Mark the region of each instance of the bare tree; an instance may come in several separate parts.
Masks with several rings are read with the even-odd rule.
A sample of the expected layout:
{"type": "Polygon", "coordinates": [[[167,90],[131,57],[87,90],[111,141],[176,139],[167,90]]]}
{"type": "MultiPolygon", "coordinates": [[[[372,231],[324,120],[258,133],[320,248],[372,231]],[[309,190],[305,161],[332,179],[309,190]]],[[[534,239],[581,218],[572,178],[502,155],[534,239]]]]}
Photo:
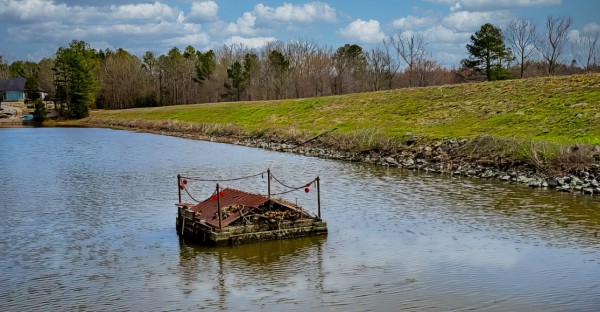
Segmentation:
{"type": "Polygon", "coordinates": [[[362,87],[363,79],[367,69],[367,61],[363,48],[355,44],[345,44],[345,45],[337,49],[333,57],[334,63],[334,68],[335,76],[333,80],[332,87],[334,94],[345,94],[363,91],[362,87]]]}
{"type": "MultiPolygon", "coordinates": [[[[414,87],[456,82],[454,71],[441,66],[426,53],[422,37],[406,33],[383,41],[384,45],[368,51],[355,44],[347,44],[337,49],[333,47],[321,47],[313,42],[294,40],[286,42],[273,42],[260,49],[252,50],[240,44],[226,46],[204,53],[189,45],[182,50],[175,46],[162,56],[149,52],[137,57],[122,49],[98,51],[94,59],[95,68],[93,73],[98,82],[98,93],[94,96],[98,108],[110,109],[197,103],[236,99],[259,100],[294,98],[340,94],[370,90],[382,90],[400,86],[400,80],[414,87]],[[210,54],[214,60],[209,71],[204,71],[199,75],[200,56],[210,54]],[[408,66],[400,76],[399,69],[405,62],[408,66]]],[[[36,75],[41,89],[56,96],[63,91],[56,88],[56,79],[67,80],[51,69],[56,68],[56,61],[49,59],[44,59],[36,65],[40,68],[36,75]]],[[[5,56],[0,52],[0,77],[8,78],[10,69],[5,56]]],[[[595,39],[592,51],[596,51],[595,39]]]]}
{"type": "Polygon", "coordinates": [[[418,86],[422,87],[441,84],[444,78],[440,73],[444,73],[445,71],[443,67],[434,60],[424,58],[417,64],[415,72],[418,80],[418,86]]]}
{"type": "Polygon", "coordinates": [[[399,59],[397,51],[393,44],[395,42],[392,36],[387,40],[383,40],[384,49],[386,61],[385,68],[386,66],[386,74],[385,78],[387,83],[387,89],[393,89],[392,83],[394,79],[397,74],[401,64],[399,59]],[[396,53],[396,57],[392,57],[392,50],[396,53]]]}
{"type": "Polygon", "coordinates": [[[427,44],[421,34],[416,34],[412,32],[405,32],[401,33],[396,33],[395,36],[391,36],[388,43],[395,48],[397,53],[407,65],[409,74],[409,87],[413,87],[414,73],[416,65],[422,63],[426,56],[426,48],[427,44]]]}
{"type": "Polygon", "coordinates": [[[310,65],[312,64],[307,60],[318,51],[317,43],[311,41],[297,40],[292,40],[284,44],[284,55],[289,61],[290,74],[292,79],[293,96],[298,98],[301,97],[308,96],[312,89],[307,82],[308,77],[311,70],[310,65]]]}
{"type": "Polygon", "coordinates": [[[507,41],[512,48],[520,64],[520,78],[523,78],[525,68],[529,59],[535,51],[535,45],[538,40],[536,26],[532,21],[521,19],[513,19],[507,27],[505,35],[507,41]]]}
{"type": "Polygon", "coordinates": [[[550,75],[555,75],[559,59],[564,50],[564,48],[568,38],[568,31],[572,22],[572,17],[556,17],[548,16],[545,24],[546,28],[546,35],[540,39],[537,47],[541,54],[547,65],[547,73],[550,75]]]}
{"type": "Polygon", "coordinates": [[[382,89],[383,84],[386,79],[388,75],[388,70],[390,62],[389,56],[383,50],[379,49],[373,49],[365,54],[367,61],[368,67],[366,75],[368,85],[370,90],[374,91],[378,91],[382,89]]]}
{"type": "Polygon", "coordinates": [[[146,77],[150,84],[149,88],[152,90],[156,89],[156,91],[149,91],[148,95],[146,95],[147,106],[153,106],[162,104],[162,86],[163,72],[157,66],[158,61],[154,53],[150,51],[146,51],[142,58],[142,67],[146,73],[146,77]]]}
{"type": "MultiPolygon", "coordinates": [[[[9,78],[9,68],[4,59],[2,54],[0,54],[0,79],[5,79],[9,78]]],[[[1,101],[1,97],[0,99],[1,101]]]]}
{"type": "Polygon", "coordinates": [[[600,61],[600,57],[598,49],[598,44],[600,40],[600,29],[596,28],[597,29],[591,29],[587,31],[584,30],[584,34],[580,36],[576,43],[572,45],[573,54],[576,58],[577,62],[583,65],[586,71],[591,71],[593,68],[598,66],[600,61]]]}
{"type": "Polygon", "coordinates": [[[307,60],[307,64],[308,72],[306,82],[310,88],[305,96],[319,96],[332,94],[332,90],[331,88],[335,74],[334,63],[332,47],[324,49],[322,48],[315,51],[307,60]]]}
{"type": "Polygon", "coordinates": [[[120,109],[144,106],[153,106],[157,100],[153,96],[155,92],[151,78],[143,67],[141,60],[122,49],[117,49],[117,51],[107,51],[105,59],[102,62],[98,76],[100,91],[97,100],[97,104],[99,108],[114,109],[120,109]]]}
{"type": "Polygon", "coordinates": [[[38,82],[40,90],[46,92],[51,99],[54,95],[54,82],[53,84],[54,76],[54,72],[51,70],[54,66],[54,59],[44,58],[38,63],[39,65],[38,82]]]}

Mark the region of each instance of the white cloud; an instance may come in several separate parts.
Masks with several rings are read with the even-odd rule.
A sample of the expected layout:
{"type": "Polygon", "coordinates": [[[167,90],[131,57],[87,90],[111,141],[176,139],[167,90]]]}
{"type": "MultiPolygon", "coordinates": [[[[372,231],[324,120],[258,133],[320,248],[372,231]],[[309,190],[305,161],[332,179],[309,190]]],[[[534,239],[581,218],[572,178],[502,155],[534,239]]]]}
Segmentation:
{"type": "Polygon", "coordinates": [[[253,13],[262,20],[289,23],[331,23],[335,23],[337,19],[336,14],[336,10],[327,4],[320,2],[313,2],[300,6],[288,3],[286,3],[279,7],[275,8],[259,4],[256,5],[253,13]]]}
{"type": "Polygon", "coordinates": [[[600,32],[600,24],[595,23],[591,23],[586,25],[580,30],[570,30],[568,34],[568,38],[573,44],[578,45],[582,45],[589,44],[589,40],[593,40],[600,32]]]}
{"type": "Polygon", "coordinates": [[[111,24],[127,22],[129,23],[150,22],[176,21],[182,13],[181,11],[159,2],[119,5],[113,5],[106,7],[98,8],[75,6],[69,6],[65,4],[56,4],[50,0],[26,0],[20,1],[0,0],[0,21],[31,25],[43,22],[55,21],[65,24],[91,24],[96,23],[111,24]]]}
{"type": "Polygon", "coordinates": [[[123,3],[123,0],[105,0],[101,1],[95,0],[52,0],[56,3],[67,4],[71,6],[77,5],[84,6],[89,6],[96,7],[105,6],[111,4],[116,4],[123,3]]]}
{"type": "Polygon", "coordinates": [[[24,0],[20,1],[0,0],[0,20],[7,25],[5,37],[19,44],[31,42],[37,42],[56,49],[58,45],[65,45],[75,38],[89,42],[110,43],[112,48],[122,47],[134,53],[142,52],[148,49],[166,50],[174,45],[209,45],[210,38],[198,24],[186,23],[183,11],[160,2],[117,5],[108,5],[92,7],[57,3],[51,0],[24,0]]]}
{"type": "Polygon", "coordinates": [[[580,39],[582,38],[581,32],[578,30],[570,30],[567,35],[568,40],[572,42],[574,44],[578,44],[580,39]]]}
{"type": "Polygon", "coordinates": [[[473,11],[486,10],[510,9],[521,8],[534,7],[553,6],[562,4],[562,0],[462,0],[457,2],[462,9],[473,11]]]}
{"type": "Polygon", "coordinates": [[[198,22],[202,23],[216,21],[218,13],[219,7],[217,3],[213,1],[204,1],[202,2],[193,2],[188,17],[188,21],[198,22]]]}
{"type": "Polygon", "coordinates": [[[52,2],[41,0],[28,0],[20,1],[0,0],[0,18],[3,22],[22,23],[30,23],[49,18],[53,20],[65,18],[69,11],[67,5],[57,5],[52,2]]]}
{"type": "Polygon", "coordinates": [[[207,34],[201,33],[196,33],[198,34],[194,34],[186,35],[182,37],[177,37],[171,40],[170,42],[172,46],[187,46],[189,45],[198,47],[199,46],[206,46],[210,44],[210,38],[207,34]]]}
{"type": "Polygon", "coordinates": [[[269,43],[278,40],[273,37],[263,37],[245,38],[238,36],[232,36],[225,41],[224,44],[227,45],[241,44],[245,47],[252,49],[257,49],[262,47],[269,43]]]}
{"type": "Polygon", "coordinates": [[[258,31],[255,26],[256,26],[256,16],[249,12],[245,12],[242,16],[238,18],[236,23],[230,23],[225,29],[226,33],[231,34],[254,35],[258,33],[258,31]]]}
{"type": "Polygon", "coordinates": [[[451,5],[455,3],[457,1],[455,0],[424,0],[427,2],[439,4],[444,4],[451,5]]]}
{"type": "Polygon", "coordinates": [[[365,21],[358,19],[349,24],[348,26],[339,30],[339,33],[344,37],[348,39],[356,40],[361,43],[376,43],[381,42],[386,36],[382,31],[380,27],[380,23],[376,20],[365,21]]]}
{"type": "Polygon", "coordinates": [[[583,28],[583,32],[586,34],[593,34],[596,32],[600,32],[600,24],[596,23],[592,23],[585,25],[583,28]]]}
{"type": "Polygon", "coordinates": [[[498,26],[506,25],[514,16],[508,11],[477,12],[458,11],[460,12],[455,12],[444,18],[444,23],[448,26],[460,31],[477,31],[484,23],[491,23],[498,26]]]}
{"type": "Polygon", "coordinates": [[[120,5],[112,5],[107,13],[111,15],[111,19],[134,21],[160,21],[177,20],[180,14],[180,11],[165,4],[158,2],[153,3],[144,3],[120,5]]]}
{"type": "Polygon", "coordinates": [[[391,26],[395,29],[413,29],[417,28],[430,27],[436,23],[437,19],[432,17],[420,17],[409,15],[410,16],[400,18],[393,21],[391,26]]]}
{"type": "Polygon", "coordinates": [[[449,67],[455,66],[460,63],[461,60],[467,57],[466,52],[465,46],[464,45],[460,46],[455,46],[445,47],[441,46],[437,49],[435,54],[433,56],[434,59],[444,66],[449,67]]]}
{"type": "Polygon", "coordinates": [[[448,43],[466,43],[469,39],[472,34],[469,32],[458,32],[454,30],[441,26],[437,26],[426,30],[423,34],[427,40],[427,41],[431,42],[448,43]]]}
{"type": "Polygon", "coordinates": [[[527,8],[532,7],[540,7],[561,5],[563,1],[561,0],[424,0],[431,3],[448,5],[453,12],[464,10],[473,12],[474,11],[489,11],[505,9],[527,8]]]}
{"type": "Polygon", "coordinates": [[[292,4],[286,3],[278,7],[271,7],[258,3],[251,12],[245,12],[235,23],[231,23],[225,27],[225,33],[233,35],[237,35],[254,36],[258,34],[265,34],[284,29],[298,29],[308,24],[325,23],[333,23],[337,21],[336,10],[324,3],[318,2],[312,2],[300,6],[292,4]]]}

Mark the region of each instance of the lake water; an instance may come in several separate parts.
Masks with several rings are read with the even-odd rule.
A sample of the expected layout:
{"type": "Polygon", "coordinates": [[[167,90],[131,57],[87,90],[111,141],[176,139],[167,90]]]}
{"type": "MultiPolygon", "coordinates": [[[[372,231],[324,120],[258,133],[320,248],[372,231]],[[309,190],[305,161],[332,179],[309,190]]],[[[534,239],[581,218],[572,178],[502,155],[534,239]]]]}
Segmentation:
{"type": "MultiPolygon", "coordinates": [[[[103,129],[42,128],[0,129],[0,311],[174,311],[178,310],[239,311],[561,311],[600,311],[600,198],[538,190],[499,182],[450,177],[286,154],[230,145],[103,129]],[[300,185],[320,175],[322,215],[329,225],[329,235],[220,248],[203,247],[182,242],[175,233],[177,174],[209,178],[225,178],[249,175],[269,169],[286,183],[300,185]]],[[[265,176],[222,185],[265,193],[265,176]]],[[[315,212],[315,192],[302,192],[285,196],[315,212]]],[[[195,198],[208,198],[214,189],[214,184],[189,183],[195,198]]]]}

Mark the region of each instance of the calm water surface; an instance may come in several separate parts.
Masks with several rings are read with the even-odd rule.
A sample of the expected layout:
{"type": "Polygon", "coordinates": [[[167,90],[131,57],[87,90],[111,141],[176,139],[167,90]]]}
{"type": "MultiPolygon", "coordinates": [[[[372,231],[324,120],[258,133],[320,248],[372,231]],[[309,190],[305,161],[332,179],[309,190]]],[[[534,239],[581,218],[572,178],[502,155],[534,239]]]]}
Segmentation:
{"type": "MultiPolygon", "coordinates": [[[[600,311],[600,198],[530,189],[497,182],[446,177],[319,159],[222,144],[103,129],[22,129],[0,129],[0,311],[123,311],[229,310],[234,311],[465,311],[600,311]],[[322,214],[331,231],[325,236],[220,248],[196,246],[180,241],[175,232],[176,174],[214,178],[224,178],[258,173],[268,168],[289,184],[302,184],[318,175],[322,178],[322,214]]],[[[267,181],[259,177],[225,185],[264,193],[267,181]]],[[[315,192],[287,195],[313,212],[316,208],[315,192]]],[[[215,184],[189,184],[197,198],[208,197],[215,184]]]]}

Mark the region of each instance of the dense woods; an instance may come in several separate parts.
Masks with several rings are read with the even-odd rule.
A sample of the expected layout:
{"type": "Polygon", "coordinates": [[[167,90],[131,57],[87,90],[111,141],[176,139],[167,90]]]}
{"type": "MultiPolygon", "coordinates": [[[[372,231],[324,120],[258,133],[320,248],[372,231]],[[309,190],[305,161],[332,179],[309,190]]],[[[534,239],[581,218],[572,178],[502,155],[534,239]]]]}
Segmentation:
{"type": "Polygon", "coordinates": [[[260,49],[250,49],[241,45],[230,45],[207,51],[201,51],[192,46],[174,47],[165,54],[157,55],[150,51],[138,56],[123,49],[109,50],[95,50],[83,41],[73,41],[68,48],[60,48],[53,59],[43,59],[37,63],[18,61],[9,64],[0,56],[0,78],[21,76],[27,79],[29,93],[42,90],[48,93],[48,99],[65,105],[66,117],[76,118],[86,116],[87,110],[77,111],[79,103],[88,103],[90,108],[115,109],[226,101],[280,99],[310,97],[475,81],[576,73],[587,71],[598,71],[600,60],[597,49],[599,32],[581,36],[577,42],[568,42],[567,33],[571,24],[571,18],[548,17],[546,24],[538,30],[532,22],[525,20],[514,20],[503,31],[490,24],[484,25],[473,37],[465,52],[471,54],[461,68],[445,68],[432,58],[425,37],[410,32],[395,34],[384,40],[377,48],[367,49],[355,44],[347,44],[338,48],[321,46],[314,42],[299,40],[269,43],[260,49]],[[485,31],[495,38],[495,48],[482,50],[480,43],[485,31]],[[563,60],[567,48],[571,48],[573,59],[563,60]]]}

